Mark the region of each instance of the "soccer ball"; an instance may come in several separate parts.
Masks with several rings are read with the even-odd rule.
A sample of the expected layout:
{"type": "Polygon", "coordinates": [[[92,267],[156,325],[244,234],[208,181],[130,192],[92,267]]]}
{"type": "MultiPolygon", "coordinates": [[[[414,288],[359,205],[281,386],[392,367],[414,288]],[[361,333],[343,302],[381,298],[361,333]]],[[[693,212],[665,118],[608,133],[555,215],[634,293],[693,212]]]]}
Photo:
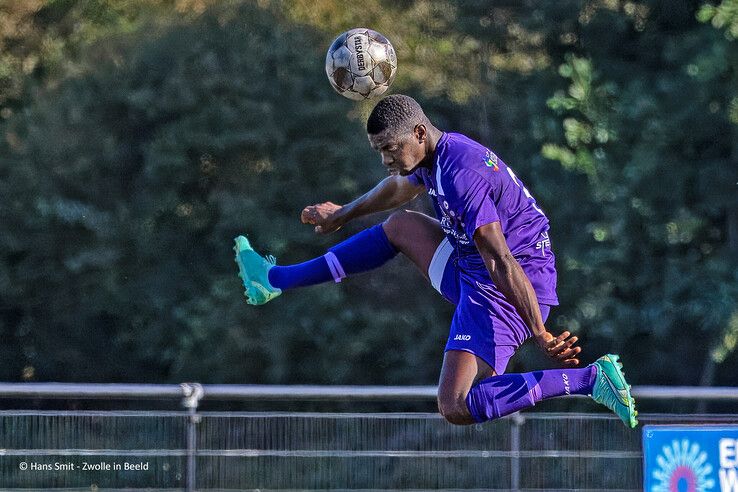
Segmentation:
{"type": "Polygon", "coordinates": [[[355,28],[341,34],[333,42],[327,52],[325,67],[330,84],[338,93],[352,100],[359,100],[372,98],[378,96],[386,91],[395,78],[397,67],[396,55],[393,47],[387,38],[378,32],[365,28],[355,28]]]}

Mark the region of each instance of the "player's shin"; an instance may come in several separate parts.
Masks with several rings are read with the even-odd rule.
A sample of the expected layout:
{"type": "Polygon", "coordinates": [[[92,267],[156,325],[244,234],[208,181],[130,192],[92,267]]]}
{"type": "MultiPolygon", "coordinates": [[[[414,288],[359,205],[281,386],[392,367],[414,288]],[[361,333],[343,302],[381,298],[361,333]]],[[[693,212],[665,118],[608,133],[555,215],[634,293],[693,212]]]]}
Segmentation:
{"type": "Polygon", "coordinates": [[[381,224],[365,230],[353,236],[333,247],[324,255],[300,264],[285,266],[273,266],[269,272],[269,281],[273,286],[283,290],[297,287],[314,285],[332,280],[339,282],[344,278],[351,274],[363,272],[379,267],[397,255],[397,251],[390,243],[381,224]]]}
{"type": "Polygon", "coordinates": [[[483,422],[504,416],[534,406],[539,400],[574,394],[586,395],[592,392],[596,374],[592,366],[580,369],[558,369],[519,374],[508,374],[490,377],[481,381],[471,388],[466,399],[466,403],[473,418],[478,422],[483,422]]]}

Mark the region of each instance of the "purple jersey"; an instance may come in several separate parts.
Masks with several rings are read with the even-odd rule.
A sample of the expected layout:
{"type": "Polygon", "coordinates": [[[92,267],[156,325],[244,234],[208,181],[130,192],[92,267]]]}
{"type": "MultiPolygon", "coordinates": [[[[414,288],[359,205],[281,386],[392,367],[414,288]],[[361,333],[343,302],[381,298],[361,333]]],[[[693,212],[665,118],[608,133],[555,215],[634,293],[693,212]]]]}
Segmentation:
{"type": "Polygon", "coordinates": [[[531,282],[540,303],[557,305],[555,261],[548,236],[549,221],[523,184],[510,168],[489,149],[459,133],[444,133],[437,144],[435,162],[432,169],[420,168],[407,177],[413,184],[425,184],[443,230],[455,250],[456,260],[461,271],[475,280],[485,283],[491,282],[487,269],[473,241],[473,236],[476,229],[486,224],[499,221],[508,246],[531,282]]]}

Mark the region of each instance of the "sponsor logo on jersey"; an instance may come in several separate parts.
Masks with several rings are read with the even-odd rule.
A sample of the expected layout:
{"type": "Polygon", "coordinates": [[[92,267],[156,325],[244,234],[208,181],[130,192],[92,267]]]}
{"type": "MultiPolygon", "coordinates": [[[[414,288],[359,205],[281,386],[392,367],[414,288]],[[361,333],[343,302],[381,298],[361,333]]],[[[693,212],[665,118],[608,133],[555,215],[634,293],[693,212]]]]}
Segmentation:
{"type": "Polygon", "coordinates": [[[454,338],[454,340],[459,341],[468,341],[472,338],[471,337],[470,335],[462,334],[457,334],[454,338]]]}
{"type": "Polygon", "coordinates": [[[498,157],[494,153],[489,150],[487,150],[484,157],[483,161],[486,166],[492,168],[495,172],[499,171],[498,161],[498,157]]]}
{"type": "Polygon", "coordinates": [[[458,222],[453,218],[444,212],[440,220],[440,224],[442,229],[446,235],[452,237],[458,244],[465,245],[469,244],[470,242],[466,234],[463,230],[458,228],[458,222]]]}
{"type": "Polygon", "coordinates": [[[545,256],[545,248],[549,248],[550,250],[551,244],[551,240],[550,242],[549,236],[547,232],[542,232],[540,237],[542,237],[540,241],[536,242],[536,249],[542,251],[542,255],[545,256]]]}

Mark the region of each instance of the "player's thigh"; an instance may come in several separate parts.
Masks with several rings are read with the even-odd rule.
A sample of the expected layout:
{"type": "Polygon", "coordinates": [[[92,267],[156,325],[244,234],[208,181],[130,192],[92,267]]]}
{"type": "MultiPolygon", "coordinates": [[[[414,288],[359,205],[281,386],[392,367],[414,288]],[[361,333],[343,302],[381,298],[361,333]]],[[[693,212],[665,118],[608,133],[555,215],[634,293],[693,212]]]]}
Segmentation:
{"type": "Polygon", "coordinates": [[[412,261],[428,280],[428,270],[436,250],[445,237],[438,220],[419,212],[403,210],[392,213],[383,225],[384,231],[392,245],[412,261]]]}
{"type": "Polygon", "coordinates": [[[522,321],[512,305],[507,306],[504,297],[491,285],[486,285],[465,277],[461,284],[459,299],[449,330],[445,351],[455,350],[469,352],[482,360],[498,374],[504,374],[510,359],[518,348],[529,336],[530,331],[522,321]]]}
{"type": "Polygon", "coordinates": [[[460,350],[450,350],[445,352],[438,388],[438,403],[439,411],[449,422],[460,425],[475,423],[466,404],[466,398],[472,386],[475,382],[495,375],[495,371],[482,359],[469,352],[460,350]]]}

